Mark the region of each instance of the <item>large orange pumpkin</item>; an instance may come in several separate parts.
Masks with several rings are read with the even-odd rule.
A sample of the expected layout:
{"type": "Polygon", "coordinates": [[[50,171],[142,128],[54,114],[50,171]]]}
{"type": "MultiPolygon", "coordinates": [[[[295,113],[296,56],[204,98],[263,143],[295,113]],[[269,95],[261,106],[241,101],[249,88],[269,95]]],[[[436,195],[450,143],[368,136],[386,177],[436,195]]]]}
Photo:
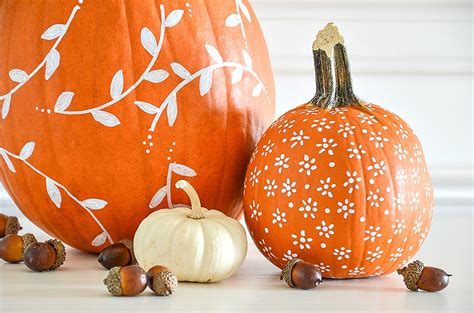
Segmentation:
{"type": "Polygon", "coordinates": [[[244,207],[245,219],[254,242],[267,259],[280,268],[291,258],[300,258],[319,266],[324,277],[340,278],[361,277],[391,273],[416,253],[429,231],[432,211],[432,186],[420,143],[408,125],[396,115],[378,106],[361,101],[353,94],[347,58],[343,41],[334,25],[328,25],[326,29],[319,33],[313,48],[315,61],[317,84],[317,94],[311,101],[288,112],[274,122],[259,142],[248,167],[245,186],[244,207]]]}
{"type": "Polygon", "coordinates": [[[274,91],[272,74],[266,46],[256,18],[247,1],[239,0],[216,1],[206,0],[170,1],[79,0],[29,1],[5,0],[0,6],[0,154],[1,181],[17,205],[28,218],[48,233],[79,249],[95,253],[114,241],[132,237],[141,220],[157,209],[188,201],[182,193],[171,193],[175,180],[184,176],[191,177],[206,206],[218,208],[233,218],[241,214],[243,184],[246,166],[257,141],[274,116],[274,91]]]}

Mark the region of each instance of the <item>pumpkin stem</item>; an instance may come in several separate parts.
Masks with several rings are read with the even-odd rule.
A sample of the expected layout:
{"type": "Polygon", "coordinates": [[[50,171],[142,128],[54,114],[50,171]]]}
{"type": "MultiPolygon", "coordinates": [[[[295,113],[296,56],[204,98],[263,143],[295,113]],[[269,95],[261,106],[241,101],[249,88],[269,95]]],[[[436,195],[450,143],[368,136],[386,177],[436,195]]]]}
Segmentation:
{"type": "Polygon", "coordinates": [[[198,195],[196,191],[187,181],[183,180],[180,180],[175,183],[176,188],[184,190],[190,199],[191,201],[191,208],[192,206],[191,212],[187,215],[189,218],[196,219],[201,219],[205,218],[204,214],[202,213],[200,200],[198,195]]]}
{"type": "Polygon", "coordinates": [[[353,91],[349,62],[344,44],[344,39],[334,24],[330,22],[323,30],[319,31],[316,39],[313,44],[313,52],[316,82],[316,94],[310,102],[312,105],[323,108],[346,107],[348,106],[359,107],[363,106],[363,102],[357,98],[353,91]]]}

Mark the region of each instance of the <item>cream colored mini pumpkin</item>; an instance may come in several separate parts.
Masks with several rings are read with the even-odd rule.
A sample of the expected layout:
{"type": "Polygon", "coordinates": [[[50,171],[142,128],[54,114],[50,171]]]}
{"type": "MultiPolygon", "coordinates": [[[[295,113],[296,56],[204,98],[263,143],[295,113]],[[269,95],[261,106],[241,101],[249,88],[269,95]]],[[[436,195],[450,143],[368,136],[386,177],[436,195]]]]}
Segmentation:
{"type": "Polygon", "coordinates": [[[176,187],[185,191],[191,199],[192,209],[182,207],[158,210],[147,217],[140,225],[135,235],[134,242],[134,251],[139,264],[146,270],[156,265],[164,265],[177,275],[179,281],[202,282],[216,282],[227,278],[233,274],[244,261],[247,251],[247,242],[245,230],[239,222],[216,210],[210,210],[201,207],[199,198],[193,187],[187,181],[181,180],[176,183],[176,187]]]}

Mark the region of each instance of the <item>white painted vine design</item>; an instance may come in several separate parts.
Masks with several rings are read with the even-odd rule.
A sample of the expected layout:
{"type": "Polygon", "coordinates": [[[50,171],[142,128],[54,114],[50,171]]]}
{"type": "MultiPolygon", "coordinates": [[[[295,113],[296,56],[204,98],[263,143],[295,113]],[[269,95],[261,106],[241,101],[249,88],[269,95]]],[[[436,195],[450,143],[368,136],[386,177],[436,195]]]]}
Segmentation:
{"type": "Polygon", "coordinates": [[[225,25],[232,28],[236,27],[240,27],[240,30],[245,43],[245,48],[248,49],[248,43],[247,36],[244,23],[242,16],[243,15],[248,22],[249,23],[253,22],[252,21],[250,12],[247,7],[243,2],[243,0],[235,0],[236,11],[228,16],[225,21],[225,25]]]}

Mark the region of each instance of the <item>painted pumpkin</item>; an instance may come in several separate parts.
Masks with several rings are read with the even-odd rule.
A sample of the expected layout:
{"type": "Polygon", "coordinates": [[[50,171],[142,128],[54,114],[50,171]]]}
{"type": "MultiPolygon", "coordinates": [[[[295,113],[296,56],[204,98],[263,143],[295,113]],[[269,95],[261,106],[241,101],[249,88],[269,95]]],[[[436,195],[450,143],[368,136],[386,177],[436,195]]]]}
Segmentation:
{"type": "Polygon", "coordinates": [[[313,47],[316,71],[317,93],[311,101],[288,112],[279,118],[262,137],[252,157],[247,171],[244,200],[245,219],[253,240],[267,259],[280,268],[290,259],[299,258],[318,265],[324,277],[345,278],[374,276],[393,272],[415,254],[427,236],[430,227],[432,210],[432,186],[420,143],[407,123],[396,115],[376,105],[361,101],[353,94],[347,57],[343,41],[335,26],[331,25],[319,33],[313,47]]]}
{"type": "Polygon", "coordinates": [[[132,237],[142,219],[155,210],[188,201],[182,193],[171,196],[172,186],[177,179],[187,177],[201,192],[202,201],[206,206],[219,208],[228,216],[237,217],[241,214],[243,182],[249,158],[263,130],[274,120],[274,91],[272,74],[266,46],[256,18],[247,1],[150,1],[59,0],[43,2],[6,0],[0,7],[0,110],[0,176],[5,187],[23,213],[43,230],[72,246],[87,251],[96,252],[113,242],[132,237]]]}

